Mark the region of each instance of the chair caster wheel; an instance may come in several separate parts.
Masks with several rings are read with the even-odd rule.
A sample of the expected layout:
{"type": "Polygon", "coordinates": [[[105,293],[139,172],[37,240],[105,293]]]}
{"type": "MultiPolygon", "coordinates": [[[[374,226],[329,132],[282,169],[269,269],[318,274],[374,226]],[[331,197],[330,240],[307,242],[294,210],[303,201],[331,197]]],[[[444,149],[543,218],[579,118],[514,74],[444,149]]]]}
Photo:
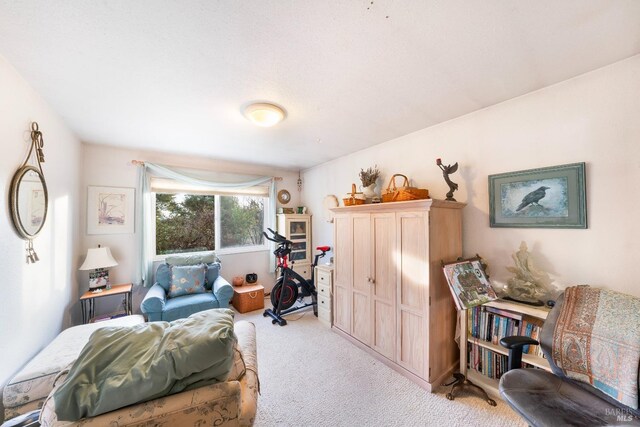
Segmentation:
{"type": "Polygon", "coordinates": [[[272,324],[274,325],[278,322],[276,320],[272,320],[272,324]]]}
{"type": "Polygon", "coordinates": [[[487,402],[490,406],[495,406],[493,407],[497,406],[497,405],[496,401],[492,399],[488,399],[487,402]]]}
{"type": "Polygon", "coordinates": [[[450,393],[447,393],[446,396],[447,399],[452,401],[454,400],[454,396],[450,393]]]}

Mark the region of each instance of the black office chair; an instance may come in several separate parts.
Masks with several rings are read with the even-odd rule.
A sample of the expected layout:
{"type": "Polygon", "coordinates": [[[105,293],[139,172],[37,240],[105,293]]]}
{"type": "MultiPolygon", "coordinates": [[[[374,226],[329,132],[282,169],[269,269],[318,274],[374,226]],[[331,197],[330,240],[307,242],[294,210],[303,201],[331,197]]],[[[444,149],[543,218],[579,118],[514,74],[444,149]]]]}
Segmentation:
{"type": "MultiPolygon", "coordinates": [[[[517,336],[503,338],[500,343],[509,350],[508,371],[502,377],[499,384],[500,394],[507,403],[532,426],[559,426],[563,425],[580,426],[625,425],[640,425],[640,412],[619,402],[588,383],[569,379],[559,367],[554,363],[551,352],[556,327],[564,302],[564,293],[558,300],[544,323],[540,338],[540,346],[554,373],[539,369],[521,369],[522,345],[537,345],[537,341],[527,337],[517,336]]],[[[638,372],[638,365],[634,371],[638,372]]]]}

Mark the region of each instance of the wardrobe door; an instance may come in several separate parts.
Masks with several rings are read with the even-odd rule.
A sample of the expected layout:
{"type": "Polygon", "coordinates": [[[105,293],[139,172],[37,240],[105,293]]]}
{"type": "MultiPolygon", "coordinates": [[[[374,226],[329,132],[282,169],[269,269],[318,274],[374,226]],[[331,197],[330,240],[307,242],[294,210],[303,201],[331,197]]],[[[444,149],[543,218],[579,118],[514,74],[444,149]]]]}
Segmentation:
{"type": "Polygon", "coordinates": [[[371,214],[371,233],[372,237],[371,248],[371,279],[370,283],[371,293],[371,317],[373,321],[372,342],[372,348],[382,355],[391,360],[395,360],[396,336],[396,303],[395,299],[396,291],[396,258],[395,213],[371,214]]]}
{"type": "Polygon", "coordinates": [[[334,216],[334,252],[335,262],[333,295],[334,311],[334,326],[351,335],[351,292],[353,253],[353,241],[351,215],[345,214],[334,216]]]}
{"type": "Polygon", "coordinates": [[[398,212],[397,217],[397,247],[399,255],[399,273],[397,288],[398,305],[397,362],[408,370],[423,378],[428,378],[428,313],[429,261],[429,229],[428,212],[398,212]]]}
{"type": "Polygon", "coordinates": [[[352,214],[353,243],[353,269],[352,292],[352,336],[370,347],[372,340],[371,299],[371,281],[372,277],[371,266],[371,214],[352,214]]]}

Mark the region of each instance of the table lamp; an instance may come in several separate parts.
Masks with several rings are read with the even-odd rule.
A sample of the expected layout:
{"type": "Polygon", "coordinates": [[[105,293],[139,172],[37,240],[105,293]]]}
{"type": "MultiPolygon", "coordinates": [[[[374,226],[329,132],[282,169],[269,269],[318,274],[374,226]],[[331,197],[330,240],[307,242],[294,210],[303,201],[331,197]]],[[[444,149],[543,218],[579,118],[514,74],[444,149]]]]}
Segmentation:
{"type": "Polygon", "coordinates": [[[111,267],[119,265],[118,264],[113,257],[109,248],[98,245],[98,248],[89,248],[85,260],[79,270],[94,270],[89,273],[89,288],[94,289],[103,288],[110,289],[111,287],[109,280],[108,268],[111,267]]]}

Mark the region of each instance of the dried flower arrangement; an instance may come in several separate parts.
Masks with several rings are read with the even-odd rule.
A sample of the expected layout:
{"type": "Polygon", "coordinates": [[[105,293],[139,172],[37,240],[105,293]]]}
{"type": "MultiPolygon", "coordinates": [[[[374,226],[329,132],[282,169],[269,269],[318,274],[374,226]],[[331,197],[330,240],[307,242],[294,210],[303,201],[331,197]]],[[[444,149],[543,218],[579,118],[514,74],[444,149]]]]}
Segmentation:
{"type": "Polygon", "coordinates": [[[361,180],[363,186],[366,187],[370,185],[375,183],[377,179],[380,175],[380,171],[378,169],[376,164],[374,167],[370,167],[366,170],[361,169],[359,176],[361,180]]]}

